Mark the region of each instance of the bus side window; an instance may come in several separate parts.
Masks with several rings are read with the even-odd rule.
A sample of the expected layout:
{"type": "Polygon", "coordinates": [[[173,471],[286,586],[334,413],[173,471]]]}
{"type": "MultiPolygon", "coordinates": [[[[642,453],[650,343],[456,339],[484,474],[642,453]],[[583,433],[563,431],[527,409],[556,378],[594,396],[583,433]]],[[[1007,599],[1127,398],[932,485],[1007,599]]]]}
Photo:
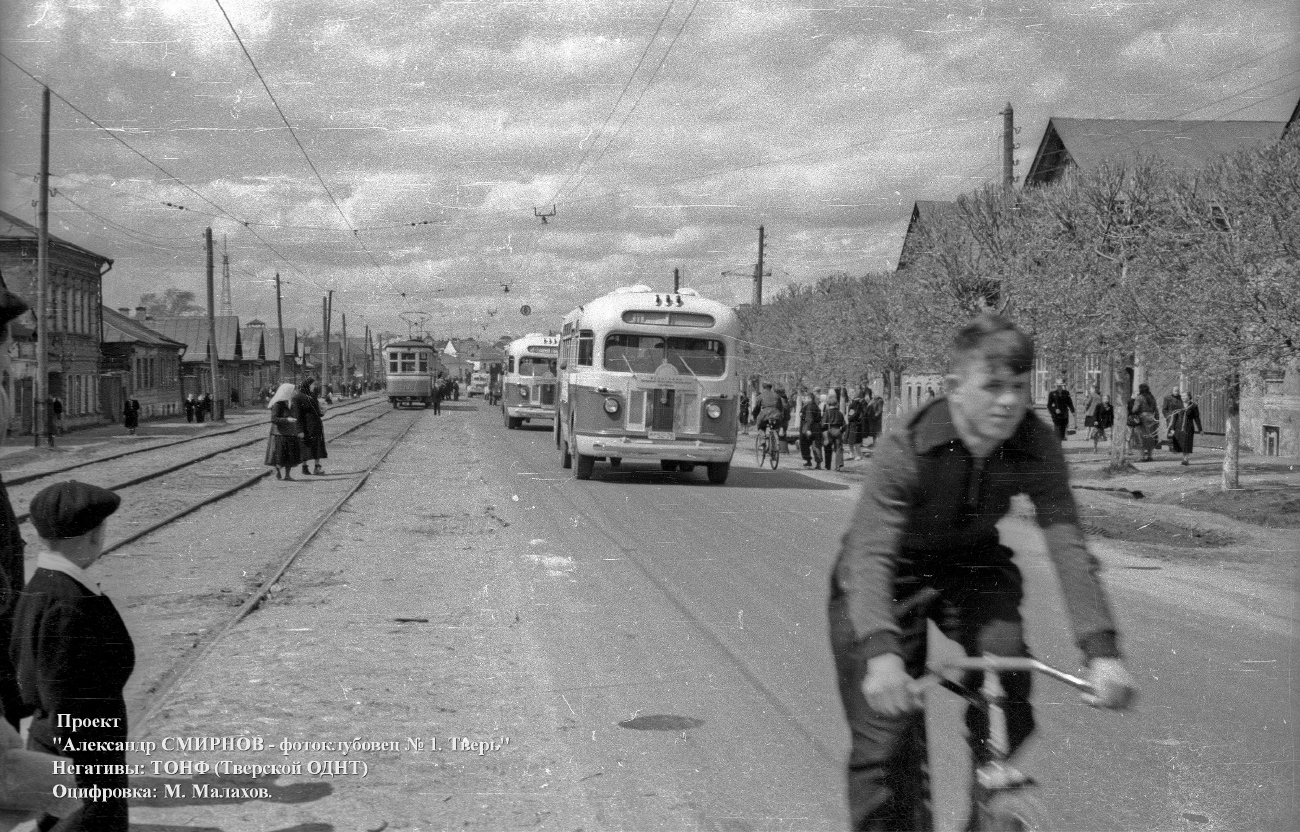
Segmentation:
{"type": "Polygon", "coordinates": [[[581,330],[578,335],[577,354],[577,359],[576,363],[581,366],[592,366],[594,357],[594,333],[590,330],[581,330]]]}
{"type": "Polygon", "coordinates": [[[569,352],[571,348],[571,339],[566,335],[561,338],[558,351],[558,365],[560,369],[567,368],[569,361],[569,352]]]}
{"type": "Polygon", "coordinates": [[[515,368],[515,360],[513,355],[507,357],[507,362],[506,373],[513,373],[515,368]]]}

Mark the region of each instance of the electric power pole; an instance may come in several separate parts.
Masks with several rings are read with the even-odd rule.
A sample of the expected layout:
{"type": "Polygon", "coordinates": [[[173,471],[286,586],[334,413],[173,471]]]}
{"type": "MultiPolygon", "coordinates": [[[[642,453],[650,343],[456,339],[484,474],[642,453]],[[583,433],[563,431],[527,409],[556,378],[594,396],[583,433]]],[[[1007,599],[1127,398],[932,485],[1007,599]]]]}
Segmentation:
{"type": "Polygon", "coordinates": [[[323,389],[328,392],[329,388],[330,331],[332,320],[332,298],[333,290],[329,290],[326,298],[323,298],[324,326],[322,366],[322,381],[323,389]]]}
{"type": "Polygon", "coordinates": [[[38,208],[38,233],[36,290],[37,344],[37,373],[34,381],[33,426],[35,446],[39,447],[43,427],[50,446],[54,444],[52,417],[49,399],[48,352],[49,325],[47,320],[48,292],[48,229],[50,94],[48,87],[43,87],[38,208]]]}
{"type": "Polygon", "coordinates": [[[224,317],[233,315],[233,311],[230,278],[229,261],[226,245],[226,235],[223,234],[222,277],[222,309],[221,313],[224,317]]]}
{"type": "Polygon", "coordinates": [[[283,325],[282,310],[282,302],[280,276],[277,271],[275,275],[277,310],[277,323],[279,335],[279,381],[282,385],[285,381],[286,372],[285,359],[285,337],[283,325]]]}
{"type": "Polygon", "coordinates": [[[675,267],[673,271],[673,290],[674,294],[678,293],[680,289],[680,275],[679,268],[675,267]]]}
{"type": "Polygon", "coordinates": [[[224,421],[224,413],[225,401],[222,397],[220,385],[218,381],[219,360],[218,355],[219,351],[216,334],[215,313],[214,260],[212,228],[208,227],[205,231],[207,308],[208,312],[209,356],[209,365],[211,377],[211,390],[214,406],[211,416],[214,421],[224,421]]]}
{"type": "Polygon", "coordinates": [[[342,331],[341,358],[341,382],[345,387],[350,385],[351,379],[349,367],[349,360],[350,356],[348,347],[347,336],[346,313],[341,313],[342,331]]]}
{"type": "Polygon", "coordinates": [[[762,304],[762,292],[764,249],[765,234],[764,227],[759,226],[758,255],[754,273],[754,283],[753,306],[758,309],[762,304]]]}
{"type": "Polygon", "coordinates": [[[1002,153],[1002,178],[1004,187],[1008,189],[1012,188],[1015,182],[1014,169],[1014,117],[1012,104],[1008,101],[1006,107],[1001,114],[1003,118],[1002,153]]]}

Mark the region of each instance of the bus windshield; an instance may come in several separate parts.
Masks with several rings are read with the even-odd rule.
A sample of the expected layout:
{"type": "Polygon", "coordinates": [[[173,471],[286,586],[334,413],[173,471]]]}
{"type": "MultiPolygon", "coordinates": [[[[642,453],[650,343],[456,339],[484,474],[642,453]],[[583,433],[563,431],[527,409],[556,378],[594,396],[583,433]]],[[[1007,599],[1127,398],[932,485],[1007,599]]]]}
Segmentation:
{"type": "Polygon", "coordinates": [[[654,373],[665,361],[683,374],[704,377],[721,377],[725,371],[725,348],[722,341],[714,339],[616,333],[607,336],[604,348],[604,369],[617,372],[654,373]]]}
{"type": "Polygon", "coordinates": [[[521,356],[518,361],[517,374],[521,376],[546,377],[555,378],[557,358],[553,357],[537,356],[521,356]]]}

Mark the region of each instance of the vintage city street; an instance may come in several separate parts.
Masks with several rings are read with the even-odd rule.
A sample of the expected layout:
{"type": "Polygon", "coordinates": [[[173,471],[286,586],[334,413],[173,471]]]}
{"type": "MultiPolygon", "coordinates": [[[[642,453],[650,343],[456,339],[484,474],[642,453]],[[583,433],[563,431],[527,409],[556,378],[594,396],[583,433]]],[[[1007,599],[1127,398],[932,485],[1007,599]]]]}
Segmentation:
{"type": "MultiPolygon", "coordinates": [[[[728,484],[710,486],[702,475],[627,464],[582,483],[560,468],[549,422],[507,431],[498,410],[479,402],[447,403],[443,411],[395,411],[332,447],[328,476],[285,483],[268,479],[106,559],[103,581],[144,649],[128,695],[136,721],[150,689],[175,657],[154,647],[176,637],[175,612],[198,603],[237,604],[249,576],[302,534],[297,524],[329,508],[407,425],[411,429],[278,581],[267,602],[218,640],[131,732],[159,749],[127,757],[149,769],[132,784],[154,785],[160,796],[132,803],[133,828],[142,830],[579,829],[843,829],[843,764],[848,737],[833,681],[824,612],[828,572],[866,463],[852,463],[841,473],[806,471],[788,456],[777,471],[756,468],[743,440],[728,484]],[[264,751],[176,749],[176,737],[263,738],[264,751]],[[252,766],[299,766],[300,774],[215,774],[184,766],[223,761],[252,766]],[[226,592],[186,589],[212,575],[226,592]]],[[[1165,504],[1141,505],[1146,520],[1201,536],[1217,528],[1213,547],[1136,543],[1099,535],[1122,527],[1133,502],[1079,489],[1143,699],[1136,710],[1121,714],[1087,709],[1073,692],[1040,679],[1035,697],[1041,732],[1021,762],[1035,775],[1059,829],[1284,829],[1295,815],[1293,701],[1295,594],[1287,534],[1165,504]]],[[[1002,529],[1028,579],[1030,643],[1037,656],[1072,671],[1079,665],[1038,535],[1027,515],[1008,518],[1002,529]]],[[[956,829],[964,814],[957,705],[937,693],[931,719],[941,828],[956,829]]],[[[1087,483],[1088,449],[1068,449],[1087,483]]],[[[1162,473],[1151,472],[1145,486],[1157,498],[1162,473]]],[[[1197,475],[1168,469],[1189,488],[1197,475]]],[[[1198,459],[1201,481],[1215,463],[1198,459]]],[[[1284,465],[1272,478],[1295,478],[1284,465]]]]}

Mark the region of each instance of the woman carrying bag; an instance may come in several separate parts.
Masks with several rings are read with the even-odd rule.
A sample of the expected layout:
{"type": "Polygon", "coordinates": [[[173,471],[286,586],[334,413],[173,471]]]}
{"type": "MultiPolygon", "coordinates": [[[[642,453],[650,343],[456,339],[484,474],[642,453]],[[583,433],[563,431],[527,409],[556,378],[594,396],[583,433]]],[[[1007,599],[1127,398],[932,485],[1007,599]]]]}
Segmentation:
{"type": "Polygon", "coordinates": [[[292,401],[296,386],[291,383],[283,383],[278,389],[268,404],[271,411],[271,427],[264,464],[275,467],[277,479],[292,480],[292,468],[302,463],[302,426],[298,411],[292,401]]]}

